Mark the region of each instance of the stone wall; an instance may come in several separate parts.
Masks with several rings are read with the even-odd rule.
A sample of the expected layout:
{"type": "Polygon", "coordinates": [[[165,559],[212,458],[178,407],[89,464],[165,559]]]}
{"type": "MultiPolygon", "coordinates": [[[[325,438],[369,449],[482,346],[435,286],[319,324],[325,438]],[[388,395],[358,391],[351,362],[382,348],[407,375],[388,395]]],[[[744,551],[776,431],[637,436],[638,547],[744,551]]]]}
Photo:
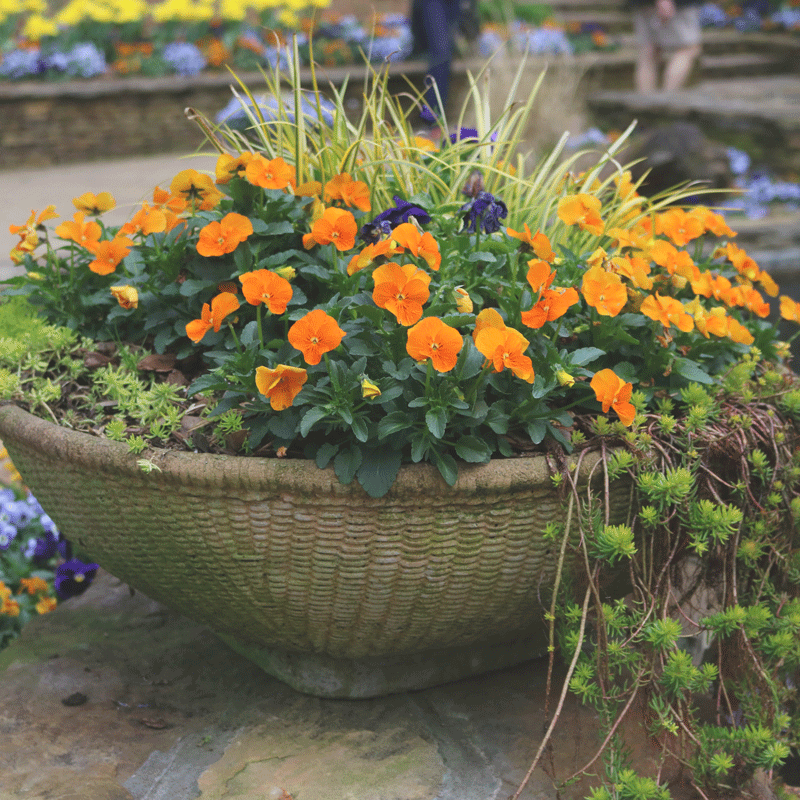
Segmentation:
{"type": "MultiPolygon", "coordinates": [[[[211,118],[232,99],[233,76],[227,73],[183,77],[102,79],[54,83],[18,82],[0,84],[0,169],[38,167],[150,154],[187,153],[202,144],[204,137],[197,124],[187,119],[183,109],[191,107],[211,118]]],[[[587,93],[599,84],[616,83],[617,74],[630,73],[631,55],[620,52],[601,56],[594,54],[560,59],[531,58],[518,88],[517,102],[522,102],[544,68],[549,70],[532,123],[536,129],[577,130],[569,112],[582,113],[587,93]]],[[[341,86],[348,77],[347,112],[355,116],[361,109],[365,73],[365,67],[317,68],[319,87],[341,86]]],[[[389,65],[389,91],[408,96],[421,89],[428,64],[420,60],[389,65]]],[[[511,57],[492,63],[492,119],[496,119],[506,106],[506,98],[520,61],[511,57]]],[[[466,59],[454,62],[450,109],[454,118],[469,89],[468,73],[476,75],[486,66],[483,59],[466,59]]],[[[263,94],[266,86],[260,73],[247,73],[239,76],[254,94],[263,94]]],[[[311,86],[310,70],[300,72],[304,85],[311,86]]],[[[469,117],[464,124],[475,124],[469,117]]]]}
{"type": "MultiPolygon", "coordinates": [[[[54,165],[154,153],[189,152],[203,142],[203,136],[197,125],[186,118],[184,109],[191,106],[211,118],[232,99],[231,86],[235,82],[229,74],[195,76],[191,78],[132,78],[54,83],[22,82],[0,84],[0,169],[54,165]]],[[[339,85],[349,75],[352,83],[351,92],[357,99],[365,71],[361,70],[328,70],[325,79],[339,85]]],[[[254,94],[263,93],[265,86],[262,75],[256,73],[240,76],[254,94]]],[[[425,64],[409,63],[404,70],[412,79],[420,80],[425,70],[425,64]]],[[[395,73],[394,82],[399,81],[399,73],[395,73]]]]}

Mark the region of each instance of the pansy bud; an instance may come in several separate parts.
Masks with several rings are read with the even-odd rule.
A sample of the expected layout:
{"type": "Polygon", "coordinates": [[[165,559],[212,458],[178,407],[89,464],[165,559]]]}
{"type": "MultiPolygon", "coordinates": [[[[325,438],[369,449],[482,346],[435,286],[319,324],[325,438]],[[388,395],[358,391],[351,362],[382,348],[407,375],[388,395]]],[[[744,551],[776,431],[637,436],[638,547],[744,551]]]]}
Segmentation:
{"type": "Polygon", "coordinates": [[[575,378],[564,370],[562,368],[556,372],[556,376],[559,383],[562,386],[572,387],[575,383],[575,378]]]}
{"type": "Polygon", "coordinates": [[[379,387],[365,377],[361,380],[362,397],[366,399],[373,399],[379,397],[381,394],[379,387]]]}
{"type": "Polygon", "coordinates": [[[133,309],[138,308],[138,294],[137,289],[129,285],[110,287],[111,294],[115,297],[122,308],[129,309],[133,309]]]}
{"type": "Polygon", "coordinates": [[[280,267],[274,270],[276,274],[288,281],[293,280],[297,274],[295,268],[288,266],[280,267]]]}
{"type": "Polygon", "coordinates": [[[472,313],[474,308],[473,303],[467,291],[461,287],[456,287],[453,291],[453,295],[457,309],[461,313],[472,313]]]}
{"type": "Polygon", "coordinates": [[[687,278],[681,275],[673,274],[671,277],[671,282],[674,287],[679,290],[683,289],[688,282],[687,278]]]}

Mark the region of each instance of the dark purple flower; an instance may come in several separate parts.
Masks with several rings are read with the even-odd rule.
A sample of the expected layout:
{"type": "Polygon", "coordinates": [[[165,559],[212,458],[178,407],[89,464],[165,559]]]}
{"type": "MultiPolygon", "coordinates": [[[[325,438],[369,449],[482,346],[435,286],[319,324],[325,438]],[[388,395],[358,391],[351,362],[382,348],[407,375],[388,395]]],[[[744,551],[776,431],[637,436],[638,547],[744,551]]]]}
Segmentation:
{"type": "Polygon", "coordinates": [[[451,133],[449,137],[450,142],[454,144],[459,141],[478,141],[478,129],[461,127],[458,132],[451,133]]]}
{"type": "Polygon", "coordinates": [[[56,568],[54,582],[56,594],[59,600],[65,600],[82,594],[88,587],[94,578],[99,567],[98,563],[86,564],[76,559],[72,559],[63,563],[56,568]]]}
{"type": "Polygon", "coordinates": [[[26,551],[26,556],[34,561],[37,565],[41,565],[45,563],[55,556],[58,550],[58,538],[52,531],[45,531],[45,535],[31,540],[31,543],[26,551]]]}
{"type": "Polygon", "coordinates": [[[424,104],[423,105],[420,111],[420,117],[422,121],[428,124],[432,125],[438,121],[436,116],[433,112],[428,105],[424,104]]]}
{"type": "Polygon", "coordinates": [[[487,233],[494,233],[500,229],[500,220],[507,216],[508,210],[504,202],[494,197],[490,192],[480,191],[475,198],[461,207],[460,211],[465,212],[463,219],[464,226],[462,230],[473,233],[480,229],[487,233]]]}
{"type": "Polygon", "coordinates": [[[398,196],[393,196],[395,206],[380,213],[373,220],[362,227],[359,233],[361,239],[368,244],[374,244],[400,224],[408,222],[412,216],[422,225],[429,223],[431,218],[429,214],[425,209],[418,205],[404,200],[398,196]]]}

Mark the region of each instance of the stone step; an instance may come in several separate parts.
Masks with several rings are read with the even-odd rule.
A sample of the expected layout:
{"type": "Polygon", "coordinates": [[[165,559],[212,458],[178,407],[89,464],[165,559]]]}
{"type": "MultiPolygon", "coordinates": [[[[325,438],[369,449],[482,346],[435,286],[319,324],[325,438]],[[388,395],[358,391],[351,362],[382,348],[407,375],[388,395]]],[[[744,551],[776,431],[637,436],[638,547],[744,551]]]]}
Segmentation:
{"type": "Polygon", "coordinates": [[[761,53],[736,53],[720,54],[704,52],[700,59],[700,73],[703,79],[707,79],[762,76],[767,75],[779,75],[785,73],[785,62],[779,57],[761,53]]]}
{"type": "Polygon", "coordinates": [[[650,127],[664,122],[685,121],[696,123],[709,138],[747,151],[755,163],[769,167],[781,174],[800,172],[800,76],[785,75],[781,76],[749,76],[745,79],[708,79],[691,88],[671,93],[661,92],[645,95],[628,91],[601,91],[590,93],[587,99],[588,110],[596,124],[605,128],[625,129],[633,120],[637,120],[640,127],[650,127]]]}

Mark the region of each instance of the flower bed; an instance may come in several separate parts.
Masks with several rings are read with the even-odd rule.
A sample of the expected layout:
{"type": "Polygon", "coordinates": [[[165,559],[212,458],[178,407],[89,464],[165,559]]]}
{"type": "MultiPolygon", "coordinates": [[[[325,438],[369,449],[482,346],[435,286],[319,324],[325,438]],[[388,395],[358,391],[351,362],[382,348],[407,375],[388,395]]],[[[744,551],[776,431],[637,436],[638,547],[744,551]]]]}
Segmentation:
{"type": "MultiPolygon", "coordinates": [[[[318,12],[331,0],[313,0],[307,4],[284,5],[271,2],[223,3],[216,14],[210,5],[200,7],[168,0],[153,4],[117,1],[101,7],[86,0],[73,0],[53,15],[38,12],[40,5],[32,1],[30,12],[11,2],[6,10],[0,5],[0,76],[10,80],[61,80],[136,75],[150,77],[177,75],[188,77],[229,67],[241,72],[279,65],[288,66],[286,43],[292,34],[299,34],[301,63],[308,65],[312,59],[325,66],[361,64],[365,55],[369,62],[402,61],[411,56],[413,43],[409,21],[402,13],[378,14],[372,23],[351,16],[318,12]]],[[[563,55],[610,46],[596,26],[565,29],[548,18],[534,23],[516,20],[508,24],[490,23],[478,36],[478,52],[486,56],[505,46],[537,54],[563,55]]]]}

